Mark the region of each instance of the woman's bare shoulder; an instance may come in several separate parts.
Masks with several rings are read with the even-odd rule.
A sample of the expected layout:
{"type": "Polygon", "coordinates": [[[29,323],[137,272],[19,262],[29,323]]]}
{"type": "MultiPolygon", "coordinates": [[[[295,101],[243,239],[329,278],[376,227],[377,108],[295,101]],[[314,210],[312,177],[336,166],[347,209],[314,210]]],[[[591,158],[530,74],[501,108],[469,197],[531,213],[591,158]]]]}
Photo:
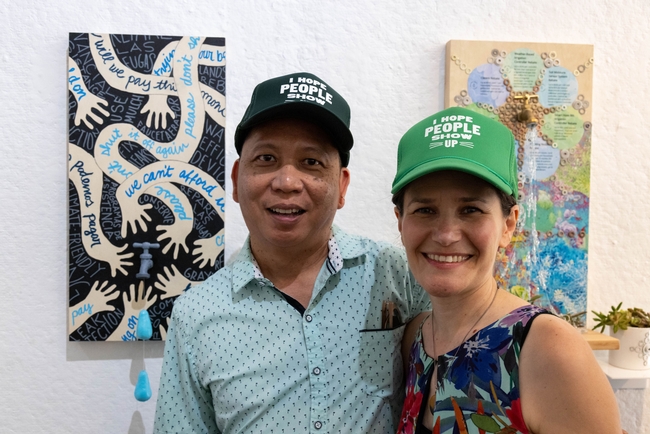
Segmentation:
{"type": "Polygon", "coordinates": [[[560,318],[553,315],[539,315],[534,319],[521,352],[520,363],[520,385],[522,409],[525,420],[532,432],[540,434],[551,432],[593,433],[597,432],[617,434],[621,432],[617,403],[609,383],[597,362],[591,349],[578,330],[560,318]]]}

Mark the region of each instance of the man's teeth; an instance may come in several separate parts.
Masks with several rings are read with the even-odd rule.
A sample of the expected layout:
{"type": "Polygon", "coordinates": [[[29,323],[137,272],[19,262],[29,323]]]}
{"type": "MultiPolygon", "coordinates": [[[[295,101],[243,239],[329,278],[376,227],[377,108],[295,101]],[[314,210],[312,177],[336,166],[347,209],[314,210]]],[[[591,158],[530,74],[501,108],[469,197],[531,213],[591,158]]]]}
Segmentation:
{"type": "Polygon", "coordinates": [[[294,214],[299,213],[302,211],[299,209],[281,209],[271,208],[271,211],[275,213],[284,214],[294,214]]]}
{"type": "Polygon", "coordinates": [[[448,256],[448,255],[442,256],[444,255],[427,255],[428,258],[438,262],[455,263],[464,261],[470,257],[466,255],[459,256],[457,255],[448,256]]]}

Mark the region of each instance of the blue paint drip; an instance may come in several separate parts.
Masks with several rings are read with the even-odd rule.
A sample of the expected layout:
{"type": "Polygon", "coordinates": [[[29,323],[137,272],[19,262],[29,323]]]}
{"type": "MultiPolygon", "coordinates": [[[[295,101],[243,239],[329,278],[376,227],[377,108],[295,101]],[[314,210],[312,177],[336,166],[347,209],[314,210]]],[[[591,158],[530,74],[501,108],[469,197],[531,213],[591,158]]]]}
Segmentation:
{"type": "Polygon", "coordinates": [[[136,336],[138,339],[147,340],[151,339],[153,333],[151,320],[147,310],[143,309],[139,314],[138,323],[137,325],[136,336]]]}
{"type": "Polygon", "coordinates": [[[150,384],[147,372],[143,369],[139,374],[137,383],[135,388],[134,395],[136,399],[141,402],[144,402],[150,399],[152,395],[150,384]]]}

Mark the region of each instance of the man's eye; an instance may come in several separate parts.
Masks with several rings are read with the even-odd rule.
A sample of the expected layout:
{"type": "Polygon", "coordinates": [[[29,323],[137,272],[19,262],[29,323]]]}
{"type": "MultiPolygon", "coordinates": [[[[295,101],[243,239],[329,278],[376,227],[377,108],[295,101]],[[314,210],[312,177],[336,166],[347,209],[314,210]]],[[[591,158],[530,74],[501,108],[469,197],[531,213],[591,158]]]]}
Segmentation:
{"type": "Polygon", "coordinates": [[[312,166],[321,165],[320,161],[317,160],[312,158],[307,158],[306,160],[305,158],[305,163],[310,166],[312,166]]]}
{"type": "Polygon", "coordinates": [[[274,157],[272,155],[264,154],[266,155],[261,155],[257,157],[257,160],[264,162],[270,162],[274,161],[274,157]]]}

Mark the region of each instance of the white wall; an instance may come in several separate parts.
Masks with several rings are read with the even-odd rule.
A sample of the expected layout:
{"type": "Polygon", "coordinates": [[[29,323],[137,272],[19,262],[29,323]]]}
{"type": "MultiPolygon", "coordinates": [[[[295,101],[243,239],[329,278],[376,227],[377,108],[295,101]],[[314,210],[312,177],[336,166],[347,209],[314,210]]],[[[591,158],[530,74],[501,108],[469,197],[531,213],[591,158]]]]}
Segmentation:
{"type": "MultiPolygon", "coordinates": [[[[0,132],[0,264],[0,432],[5,433],[151,433],[156,399],[138,404],[131,395],[144,352],[155,395],[161,363],[162,343],[138,343],[70,343],[66,341],[66,193],[66,55],[68,32],[88,32],[226,36],[228,59],[228,105],[227,170],[235,159],[232,135],[256,83],[270,77],[299,70],[315,72],[347,98],[351,106],[355,141],[350,167],[353,177],[346,204],[336,220],[350,231],[392,241],[398,238],[389,195],[397,140],[410,125],[443,107],[444,44],[451,39],[580,43],[595,44],[589,288],[589,308],[602,310],[619,301],[649,307],[650,257],[648,253],[650,212],[648,175],[650,160],[647,74],[650,68],[647,21],[650,10],[647,0],[616,2],[609,0],[554,0],[541,2],[448,0],[367,1],[229,0],[202,2],[193,0],[165,1],[128,0],[94,1],[71,0],[52,2],[25,0],[3,3],[0,9],[0,132]]],[[[650,432],[650,393],[638,390],[617,391],[625,428],[631,433],[650,432]]],[[[241,244],[247,232],[236,205],[228,200],[227,257],[241,244]]]]}

